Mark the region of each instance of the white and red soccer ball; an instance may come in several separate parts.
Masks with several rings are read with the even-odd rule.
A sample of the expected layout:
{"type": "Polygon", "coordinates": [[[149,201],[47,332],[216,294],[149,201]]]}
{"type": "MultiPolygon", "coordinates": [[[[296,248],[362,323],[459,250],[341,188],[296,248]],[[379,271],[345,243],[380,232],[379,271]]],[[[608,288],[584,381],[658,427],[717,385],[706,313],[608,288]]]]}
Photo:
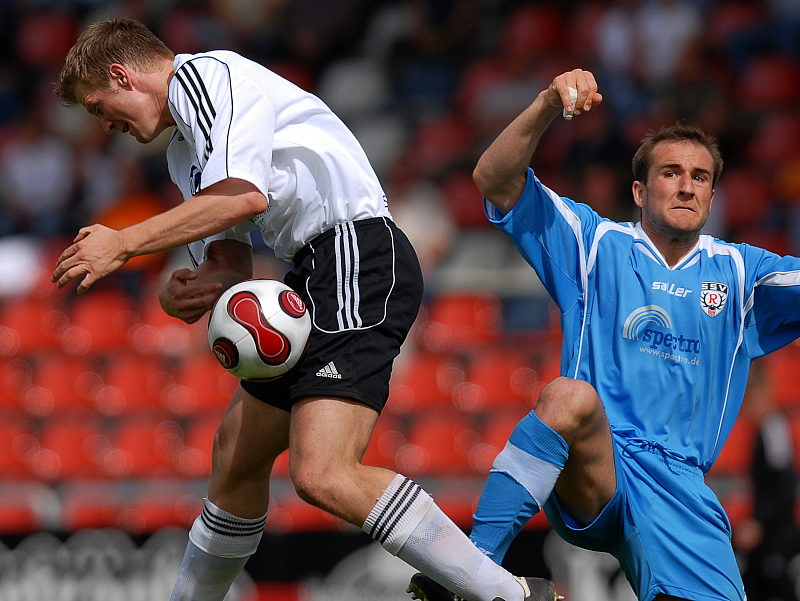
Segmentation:
{"type": "Polygon", "coordinates": [[[212,351],[222,367],[239,378],[253,380],[267,380],[281,376],[295,366],[304,353],[311,328],[311,317],[299,294],[281,282],[268,279],[252,279],[236,284],[221,295],[211,312],[208,328],[208,340],[212,351]]]}

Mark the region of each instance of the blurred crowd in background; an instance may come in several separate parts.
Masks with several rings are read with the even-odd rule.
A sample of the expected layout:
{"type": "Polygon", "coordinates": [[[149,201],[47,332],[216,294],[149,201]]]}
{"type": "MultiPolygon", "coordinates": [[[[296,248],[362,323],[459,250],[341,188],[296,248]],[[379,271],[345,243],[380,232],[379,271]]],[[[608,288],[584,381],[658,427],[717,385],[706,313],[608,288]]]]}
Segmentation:
{"type": "MultiPolygon", "coordinates": [[[[631,198],[631,158],[644,132],[679,119],[702,126],[720,139],[725,166],[705,233],[787,254],[800,254],[800,2],[794,0],[133,0],[0,0],[0,473],[0,535],[47,530],[67,532],[114,526],[134,535],[191,524],[210,464],[209,444],[234,381],[215,364],[204,342],[203,323],[191,329],[161,314],[155,295],[170,269],[188,263],[183,252],[136,258],[79,299],[72,288],[58,293],[48,280],[56,257],[81,226],[97,222],[119,229],[169,208],[182,200],[168,176],[164,152],[168,136],[142,146],[128,136],[106,136],[84,109],[60,107],[51,90],[66,53],[86,23],[121,15],[136,17],[152,28],[175,53],[223,49],[237,50],[321,97],[355,131],[385,187],[394,219],[410,236],[423,263],[427,295],[416,333],[408,341],[368,458],[427,482],[455,474],[473,482],[465,489],[451,482],[437,499],[461,526],[469,527],[472,504],[488,467],[516,420],[531,408],[540,386],[558,371],[558,342],[551,305],[530,267],[487,222],[470,173],[483,149],[557,74],[578,67],[594,72],[604,103],[570,122],[559,121],[548,131],[534,162],[543,183],[615,220],[638,220],[631,198]]],[[[750,521],[763,505],[748,485],[752,451],[762,419],[745,412],[712,474],[734,525],[743,524],[739,545],[745,555],[763,547],[763,527],[750,521]]],[[[783,433],[800,435],[800,347],[793,345],[765,367],[771,414],[789,414],[783,433]]],[[[324,514],[300,507],[285,482],[277,487],[266,530],[280,533],[337,529],[324,514]]],[[[281,277],[287,267],[256,239],[258,277],[281,277]]],[[[782,529],[788,533],[797,488],[790,441],[782,529]]],[[[287,475],[285,461],[277,469],[278,479],[287,475]]],[[[800,559],[792,572],[800,583],[800,559]]]]}
{"type": "MultiPolygon", "coordinates": [[[[0,10],[0,236],[22,235],[35,244],[73,235],[81,225],[98,221],[117,228],[180,202],[166,171],[162,141],[144,147],[120,136],[107,138],[87,115],[58,105],[51,88],[64,56],[82,27],[92,21],[123,14],[144,20],[177,53],[223,48],[237,50],[321,96],[348,124],[363,143],[387,191],[396,220],[411,233],[434,288],[436,265],[447,255],[460,231],[487,227],[469,175],[476,159],[491,139],[559,73],[577,67],[593,70],[606,99],[604,106],[571,123],[553,127],[536,160],[540,178],[559,193],[590,204],[605,216],[620,220],[636,219],[630,199],[630,156],[646,130],[679,119],[698,124],[720,137],[726,166],[707,233],[765,246],[779,253],[800,253],[800,111],[800,5],[794,0],[634,0],[526,2],[507,0],[182,0],[164,2],[152,0],[6,0],[0,10]]],[[[156,271],[164,265],[153,259],[135,262],[138,269],[156,271]]],[[[8,282],[1,283],[15,292],[25,282],[8,282]]]]}

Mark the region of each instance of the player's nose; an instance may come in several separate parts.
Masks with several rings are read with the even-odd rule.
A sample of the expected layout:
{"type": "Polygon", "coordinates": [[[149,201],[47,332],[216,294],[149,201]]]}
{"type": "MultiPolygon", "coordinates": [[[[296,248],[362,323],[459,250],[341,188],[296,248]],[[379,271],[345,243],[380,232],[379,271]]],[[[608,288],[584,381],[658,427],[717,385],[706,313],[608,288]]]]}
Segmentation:
{"type": "Polygon", "coordinates": [[[692,176],[688,173],[681,174],[679,185],[680,183],[679,192],[683,195],[691,198],[695,193],[695,182],[692,176]]]}

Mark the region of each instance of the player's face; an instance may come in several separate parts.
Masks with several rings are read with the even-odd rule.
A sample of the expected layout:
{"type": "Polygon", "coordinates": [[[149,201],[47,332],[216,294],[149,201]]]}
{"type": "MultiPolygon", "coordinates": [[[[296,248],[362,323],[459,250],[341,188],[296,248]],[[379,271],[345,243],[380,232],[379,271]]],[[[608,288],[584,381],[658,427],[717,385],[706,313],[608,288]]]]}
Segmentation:
{"type": "Polygon", "coordinates": [[[705,147],[690,141],[664,141],[657,144],[653,149],[646,181],[633,183],[634,200],[641,209],[643,226],[647,232],[675,238],[696,237],[708,218],[714,195],[712,184],[714,166],[711,154],[705,147]]]}
{"type": "Polygon", "coordinates": [[[164,127],[161,121],[161,113],[151,96],[134,88],[121,86],[112,80],[111,87],[107,89],[91,89],[79,83],[76,87],[76,95],[90,115],[96,117],[107,135],[117,131],[132,135],[139,143],[147,143],[152,141],[163,131],[164,127]]]}

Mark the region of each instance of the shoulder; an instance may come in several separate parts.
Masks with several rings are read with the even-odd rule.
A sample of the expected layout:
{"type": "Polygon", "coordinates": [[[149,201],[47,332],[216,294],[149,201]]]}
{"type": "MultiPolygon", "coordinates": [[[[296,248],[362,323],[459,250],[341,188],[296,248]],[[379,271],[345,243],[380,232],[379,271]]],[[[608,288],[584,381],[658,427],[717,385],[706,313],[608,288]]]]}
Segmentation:
{"type": "Polygon", "coordinates": [[[173,65],[174,75],[169,85],[169,91],[170,101],[178,106],[197,107],[205,103],[215,103],[222,102],[230,95],[231,83],[231,70],[229,56],[235,53],[218,51],[199,54],[182,54],[176,55],[173,65]]]}

